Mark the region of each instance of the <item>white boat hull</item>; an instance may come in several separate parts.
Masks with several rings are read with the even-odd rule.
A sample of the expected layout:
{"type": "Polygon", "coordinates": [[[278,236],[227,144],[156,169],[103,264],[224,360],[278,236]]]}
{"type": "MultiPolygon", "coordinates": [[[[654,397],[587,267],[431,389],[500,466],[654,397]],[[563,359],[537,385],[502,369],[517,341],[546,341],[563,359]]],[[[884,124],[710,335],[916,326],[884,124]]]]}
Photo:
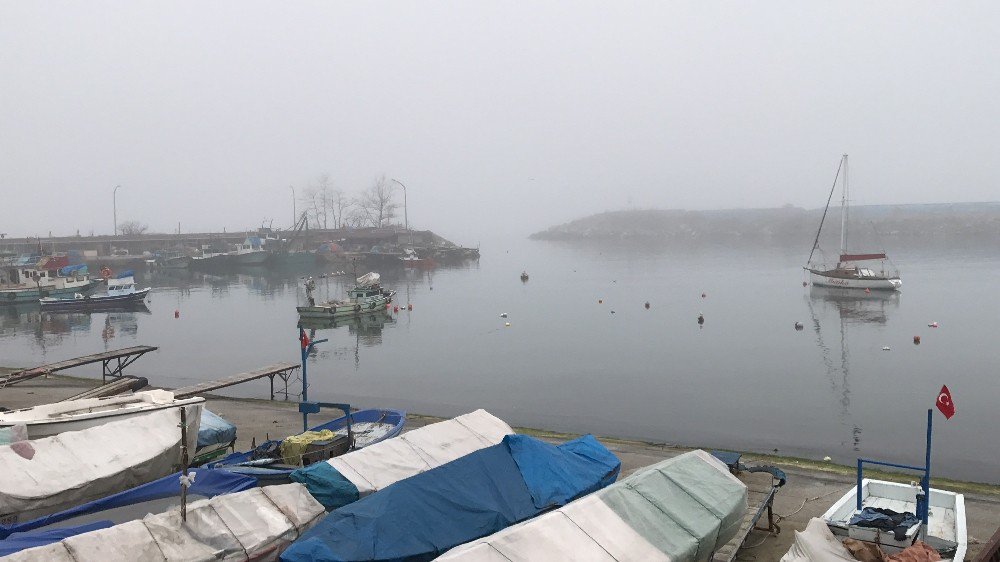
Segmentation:
{"type": "Polygon", "coordinates": [[[854,278],[834,277],[825,275],[814,270],[810,270],[810,275],[811,283],[816,286],[849,288],[852,289],[887,290],[891,291],[898,290],[902,284],[900,278],[854,278]]]}
{"type": "MultiPolygon", "coordinates": [[[[955,558],[948,559],[957,562],[964,560],[967,547],[967,535],[964,500],[963,494],[930,488],[928,535],[957,543],[955,558]]],[[[918,525],[907,533],[907,541],[896,542],[891,532],[879,532],[875,529],[847,525],[849,520],[856,512],[856,487],[852,487],[850,491],[831,507],[822,517],[832,532],[839,537],[849,537],[868,542],[877,542],[885,549],[896,552],[911,542],[918,525]]],[[[862,482],[863,507],[887,508],[897,512],[916,512],[916,487],[905,484],[864,478],[862,482]]]]}

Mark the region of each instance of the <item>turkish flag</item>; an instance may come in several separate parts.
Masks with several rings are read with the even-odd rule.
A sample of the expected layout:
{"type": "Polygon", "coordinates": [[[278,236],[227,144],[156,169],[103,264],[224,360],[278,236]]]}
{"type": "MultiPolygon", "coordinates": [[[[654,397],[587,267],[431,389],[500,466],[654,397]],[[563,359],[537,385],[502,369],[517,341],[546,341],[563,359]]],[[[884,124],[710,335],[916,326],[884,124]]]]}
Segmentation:
{"type": "Polygon", "coordinates": [[[950,419],[955,413],[955,406],[953,402],[951,394],[947,386],[943,384],[941,391],[940,391],[936,401],[936,406],[947,419],[950,419]]]}
{"type": "Polygon", "coordinates": [[[303,350],[307,348],[310,342],[309,338],[306,334],[304,330],[300,329],[300,336],[299,336],[301,347],[303,350]]]}

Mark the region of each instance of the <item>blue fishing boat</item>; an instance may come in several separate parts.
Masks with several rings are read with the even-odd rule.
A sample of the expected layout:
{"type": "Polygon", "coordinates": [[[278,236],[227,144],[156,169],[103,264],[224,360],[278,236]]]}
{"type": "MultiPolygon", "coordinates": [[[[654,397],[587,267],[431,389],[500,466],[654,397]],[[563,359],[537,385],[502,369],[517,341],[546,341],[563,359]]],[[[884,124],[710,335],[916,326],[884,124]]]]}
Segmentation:
{"type": "MultiPolygon", "coordinates": [[[[164,512],[180,505],[180,473],[175,473],[146,484],[63,511],[18,524],[0,526],[0,557],[7,556],[21,550],[57,542],[64,538],[143,518],[146,514],[164,512]]],[[[256,481],[252,477],[220,471],[202,470],[189,470],[189,476],[194,475],[192,484],[187,490],[187,502],[246,490],[257,486],[256,481]]]]}
{"type": "Polygon", "coordinates": [[[284,440],[268,440],[251,450],[233,453],[216,462],[207,464],[208,468],[216,469],[256,477],[261,485],[288,483],[291,472],[300,468],[314,458],[319,457],[325,459],[334,456],[332,448],[344,445],[340,453],[359,449],[398,436],[405,423],[405,411],[386,409],[367,409],[353,412],[350,417],[350,429],[348,429],[348,417],[344,416],[314,427],[308,431],[318,433],[328,431],[334,434],[329,445],[332,451],[324,452],[322,448],[313,455],[289,460],[281,451],[281,446],[284,440]],[[299,461],[294,463],[288,460],[299,461]]]}

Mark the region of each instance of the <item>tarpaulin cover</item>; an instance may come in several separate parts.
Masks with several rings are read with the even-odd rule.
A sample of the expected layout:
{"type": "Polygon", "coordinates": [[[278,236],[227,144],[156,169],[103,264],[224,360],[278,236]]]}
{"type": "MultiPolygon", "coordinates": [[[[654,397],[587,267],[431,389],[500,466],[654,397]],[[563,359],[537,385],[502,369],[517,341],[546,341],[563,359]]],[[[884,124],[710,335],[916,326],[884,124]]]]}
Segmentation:
{"type": "Polygon", "coordinates": [[[96,521],[87,524],[65,528],[56,528],[43,531],[15,534],[0,541],[0,557],[8,556],[22,550],[38,547],[58,542],[67,537],[100,529],[111,527],[113,523],[109,521],[96,521]]]}
{"type": "Polygon", "coordinates": [[[125,270],[114,276],[117,279],[122,279],[135,276],[134,275],[134,271],[132,270],[125,270]]]}
{"type": "Polygon", "coordinates": [[[781,558],[781,562],[856,562],[855,558],[833,533],[829,529],[825,521],[818,518],[812,518],[804,531],[796,531],[793,544],[787,553],[781,558]]]}
{"type": "Polygon", "coordinates": [[[504,436],[514,432],[506,423],[481,409],[452,419],[424,426],[397,437],[292,472],[290,478],[307,486],[311,494],[322,502],[328,510],[340,507],[403,479],[431,469],[470,453],[500,443],[504,436]],[[341,476],[331,478],[329,468],[333,468],[341,476]],[[344,480],[351,483],[353,487],[344,486],[344,480]]]}
{"type": "MultiPolygon", "coordinates": [[[[36,454],[30,459],[22,457],[9,446],[0,446],[0,515],[12,517],[14,523],[33,519],[63,510],[158,479],[177,470],[181,440],[179,408],[168,408],[77,431],[72,431],[31,441],[36,454]]],[[[200,415],[202,404],[194,404],[188,407],[200,415]]]]}
{"type": "Polygon", "coordinates": [[[482,449],[423,473],[400,481],[376,493],[332,512],[283,553],[280,559],[285,562],[330,561],[406,561],[427,560],[457,545],[489,534],[539,514],[545,509],[561,504],[612,483],[621,468],[618,459],[589,435],[558,446],[550,445],[528,436],[508,435],[500,444],[482,449]]]}
{"type": "Polygon", "coordinates": [[[308,431],[285,438],[281,443],[279,449],[283,463],[291,465],[302,465],[302,459],[307,450],[309,445],[318,441],[327,441],[335,438],[336,434],[330,430],[323,430],[319,431],[308,431]]]}
{"type": "Polygon", "coordinates": [[[456,547],[438,559],[453,562],[493,562],[574,561],[579,560],[616,562],[633,561],[653,562],[704,561],[717,549],[735,536],[747,507],[746,486],[730,474],[725,465],[703,451],[692,451],[644,469],[610,486],[558,509],[480,540],[456,547]]]}
{"type": "Polygon", "coordinates": [[[66,277],[74,275],[78,273],[82,274],[87,272],[87,266],[84,264],[80,264],[76,265],[70,265],[60,268],[58,272],[60,275],[66,277]]]}
{"type": "Polygon", "coordinates": [[[236,439],[237,427],[207,409],[207,408],[202,410],[198,432],[197,449],[201,449],[207,446],[232,443],[236,439]]]}
{"type": "MultiPolygon", "coordinates": [[[[76,528],[75,532],[63,535],[55,540],[91,530],[81,521],[108,520],[106,526],[126,521],[129,517],[139,519],[153,510],[153,506],[145,503],[160,499],[175,500],[163,505],[179,505],[180,485],[178,472],[140,486],[57,513],[22,523],[9,526],[0,526],[0,539],[16,532],[22,534],[31,531],[41,533],[44,527],[76,528]],[[134,510],[121,509],[129,506],[136,506],[134,510]]],[[[256,486],[256,479],[223,471],[207,470],[189,470],[189,476],[193,475],[195,481],[188,489],[189,501],[250,489],[256,486]]],[[[0,547],[5,546],[6,541],[0,541],[0,547]]],[[[49,540],[39,544],[55,541],[49,540]]]]}
{"type": "Polygon", "coordinates": [[[69,537],[59,542],[22,551],[14,555],[13,560],[38,562],[63,561],[84,562],[167,561],[203,562],[223,560],[264,562],[277,559],[279,553],[325,512],[322,508],[299,483],[248,490],[195,501],[188,505],[186,523],[181,521],[179,509],[175,509],[111,527],[69,537]]]}

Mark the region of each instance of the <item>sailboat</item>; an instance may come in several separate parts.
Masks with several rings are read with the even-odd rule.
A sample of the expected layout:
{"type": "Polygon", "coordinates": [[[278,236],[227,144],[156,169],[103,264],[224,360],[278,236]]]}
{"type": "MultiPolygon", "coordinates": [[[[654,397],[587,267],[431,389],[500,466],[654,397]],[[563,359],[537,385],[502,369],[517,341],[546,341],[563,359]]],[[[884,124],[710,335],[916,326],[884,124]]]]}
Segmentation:
{"type": "Polygon", "coordinates": [[[887,268],[886,263],[888,259],[885,253],[847,253],[847,231],[849,208],[848,160],[848,154],[843,154],[816,236],[807,264],[804,268],[809,271],[812,284],[816,286],[839,287],[872,290],[898,290],[902,284],[897,270],[893,267],[887,268]],[[840,174],[842,173],[841,242],[839,257],[834,268],[824,264],[814,264],[812,260],[819,243],[819,239],[840,174]],[[878,261],[878,265],[871,264],[878,261]]]}

